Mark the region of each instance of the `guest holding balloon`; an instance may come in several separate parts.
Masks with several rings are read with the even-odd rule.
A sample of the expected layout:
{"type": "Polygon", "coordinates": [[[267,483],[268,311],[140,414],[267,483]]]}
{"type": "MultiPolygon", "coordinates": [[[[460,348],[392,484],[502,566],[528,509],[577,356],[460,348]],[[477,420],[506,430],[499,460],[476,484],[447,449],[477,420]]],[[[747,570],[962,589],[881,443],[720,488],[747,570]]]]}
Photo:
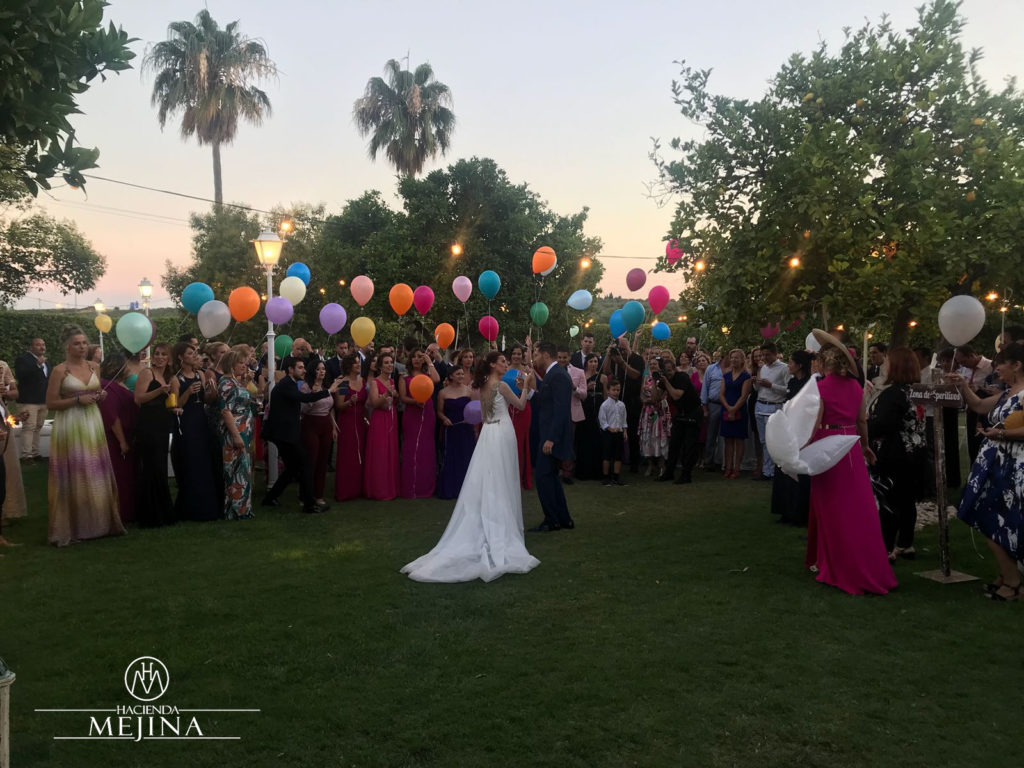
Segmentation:
{"type": "Polygon", "coordinates": [[[369,407],[372,408],[367,436],[367,451],[364,481],[364,494],[366,498],[378,500],[392,500],[398,495],[399,471],[397,404],[398,395],[392,380],[395,365],[393,355],[383,351],[376,356],[376,374],[367,382],[369,407]]]}
{"type": "Polygon", "coordinates": [[[366,454],[367,424],[365,416],[367,389],[361,376],[361,361],[357,354],[349,354],[342,359],[340,370],[340,383],[334,395],[338,436],[335,482],[335,497],[339,502],[362,497],[366,454]]]}
{"type": "Polygon", "coordinates": [[[178,491],[175,503],[176,518],[200,521],[210,521],[222,518],[223,512],[220,502],[220,475],[214,473],[209,457],[215,449],[207,420],[204,375],[199,369],[199,360],[196,348],[187,343],[178,343],[173,350],[174,367],[177,371],[176,378],[179,395],[178,404],[181,414],[178,418],[178,429],[172,446],[178,491]]]}
{"type": "Polygon", "coordinates": [[[437,497],[444,499],[458,498],[475,446],[475,434],[474,425],[466,421],[465,416],[468,405],[479,396],[468,385],[464,368],[457,366],[451,370],[445,386],[438,395],[437,416],[443,425],[442,438],[442,463],[437,486],[437,497]]]}
{"type": "Polygon", "coordinates": [[[642,407],[641,398],[642,376],[645,366],[643,358],[638,354],[632,352],[628,340],[623,337],[611,343],[605,356],[602,373],[607,376],[607,380],[617,380],[622,384],[621,399],[626,406],[628,427],[627,428],[630,471],[634,473],[638,471],[640,459],[639,434],[640,418],[642,407]]]}
{"type": "Polygon", "coordinates": [[[126,377],[125,356],[119,352],[110,352],[100,366],[101,384],[106,396],[99,404],[107,439],[107,446],[117,488],[120,518],[124,524],[135,521],[137,460],[133,450],[138,410],[133,394],[123,383],[126,377]]]}
{"type": "Polygon", "coordinates": [[[428,498],[434,495],[437,476],[437,464],[435,444],[436,409],[431,400],[435,386],[440,380],[437,372],[423,349],[417,348],[411,352],[408,373],[399,382],[399,396],[405,407],[402,415],[401,478],[401,495],[405,498],[428,498]]]}
{"type": "Polygon", "coordinates": [[[738,478],[742,461],[745,441],[749,433],[749,424],[747,402],[752,388],[750,375],[746,368],[746,356],[742,350],[734,349],[729,354],[729,368],[725,370],[719,400],[722,408],[721,415],[722,420],[720,434],[725,440],[725,465],[724,478],[738,478]]]}
{"type": "MultiPolygon", "coordinates": [[[[323,506],[327,504],[324,494],[327,469],[334,437],[337,427],[332,416],[334,405],[333,397],[301,403],[301,439],[306,451],[307,458],[312,468],[312,490],[316,505],[323,506]]],[[[326,391],[329,387],[326,383],[326,363],[312,358],[305,373],[305,380],[299,384],[300,392],[305,393],[326,391]]]]}
{"type": "MultiPolygon", "coordinates": [[[[529,438],[531,418],[531,409],[528,399],[522,411],[510,405],[510,414],[516,437],[521,487],[525,490],[533,489],[530,455],[529,438]]],[[[527,358],[523,346],[515,343],[505,354],[511,364],[503,379],[517,397],[520,393],[530,372],[525,362],[527,358]]]]}
{"type": "Polygon", "coordinates": [[[252,438],[256,409],[255,401],[245,385],[248,372],[244,356],[239,352],[228,352],[220,358],[220,378],[217,389],[218,401],[217,406],[220,419],[219,441],[224,494],[223,516],[228,520],[252,518],[252,468],[249,446],[252,438]]]}
{"type": "Polygon", "coordinates": [[[587,393],[582,403],[585,418],[577,426],[574,438],[576,459],[575,474],[577,479],[586,480],[597,480],[602,478],[602,432],[599,421],[599,410],[604,398],[606,378],[600,371],[601,359],[595,353],[588,353],[584,360],[584,371],[587,393]]]}
{"type": "Polygon", "coordinates": [[[161,343],[154,346],[151,353],[151,366],[140,373],[134,396],[140,411],[136,429],[136,447],[139,464],[136,507],[140,524],[144,527],[158,527],[177,522],[168,482],[168,457],[171,431],[175,422],[173,410],[178,408],[179,387],[177,379],[169,372],[170,350],[167,344],[161,343]]]}

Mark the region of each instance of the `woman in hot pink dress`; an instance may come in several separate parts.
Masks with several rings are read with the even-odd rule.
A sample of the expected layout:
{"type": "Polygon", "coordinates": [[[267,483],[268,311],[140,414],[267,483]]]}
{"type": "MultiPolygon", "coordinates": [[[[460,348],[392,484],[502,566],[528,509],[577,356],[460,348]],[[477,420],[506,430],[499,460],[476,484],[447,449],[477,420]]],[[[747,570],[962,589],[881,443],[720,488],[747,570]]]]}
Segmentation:
{"type": "Polygon", "coordinates": [[[435,386],[440,378],[423,349],[416,349],[412,352],[409,373],[399,382],[400,397],[405,406],[402,418],[402,436],[401,495],[405,498],[428,498],[434,495],[437,473],[437,460],[435,446],[435,434],[436,416],[434,401],[430,398],[424,403],[417,402],[410,394],[410,383],[416,375],[426,375],[435,386]]]}
{"type": "Polygon", "coordinates": [[[341,361],[341,383],[334,395],[338,433],[338,444],[335,481],[335,497],[339,502],[362,497],[367,438],[367,423],[365,418],[367,395],[367,389],[361,376],[358,355],[350,354],[341,361]]]}
{"type": "Polygon", "coordinates": [[[810,511],[806,565],[818,567],[817,580],[852,594],[884,594],[898,586],[884,543],[878,511],[867,470],[867,463],[873,463],[875,458],[868,444],[867,427],[862,388],[856,377],[856,368],[850,355],[835,338],[815,329],[814,334],[822,344],[820,359],[825,378],[818,382],[821,399],[818,422],[812,441],[831,435],[859,435],[860,439],[836,465],[824,473],[810,477],[810,511]]]}
{"type": "Polygon", "coordinates": [[[378,374],[367,381],[368,403],[372,410],[367,435],[366,461],[364,473],[364,496],[369,499],[390,500],[398,496],[399,478],[398,427],[397,412],[397,393],[392,382],[394,359],[391,353],[381,352],[376,359],[378,374]]]}

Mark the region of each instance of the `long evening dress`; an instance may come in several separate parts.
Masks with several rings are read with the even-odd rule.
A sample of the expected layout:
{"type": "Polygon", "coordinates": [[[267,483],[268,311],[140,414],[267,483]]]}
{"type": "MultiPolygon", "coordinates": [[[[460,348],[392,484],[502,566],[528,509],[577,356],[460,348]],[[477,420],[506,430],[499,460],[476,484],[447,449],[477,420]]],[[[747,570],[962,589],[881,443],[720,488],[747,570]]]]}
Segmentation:
{"type": "Polygon", "coordinates": [[[134,454],[135,431],[138,414],[138,407],[135,403],[133,393],[124,386],[116,382],[104,380],[102,384],[108,396],[99,404],[104,424],[108,450],[117,488],[120,518],[124,524],[135,521],[136,487],[136,458],[134,454]],[[113,425],[120,418],[122,432],[129,447],[128,454],[122,454],[120,444],[113,430],[113,425]]]}
{"type": "MultiPolygon", "coordinates": [[[[833,468],[811,478],[807,565],[817,564],[818,581],[835,586],[850,594],[884,594],[898,586],[884,543],[878,511],[860,444],[856,443],[833,468]]],[[[830,374],[818,383],[823,409],[821,425],[811,441],[835,434],[857,435],[857,421],[863,396],[862,386],[852,377],[830,374]]]]}
{"type": "MultiPolygon", "coordinates": [[[[5,520],[25,517],[27,513],[27,505],[21,466],[16,438],[13,433],[9,437],[4,453],[6,488],[6,496],[3,505],[3,516],[5,520]]],[[[15,384],[15,379],[12,371],[5,362],[0,361],[0,382],[11,386],[15,384]]],[[[5,402],[5,408],[9,411],[9,405],[5,402]]]]}
{"type": "MultiPolygon", "coordinates": [[[[172,449],[176,457],[175,465],[178,494],[175,503],[176,518],[198,521],[218,520],[223,517],[219,493],[215,484],[221,480],[215,475],[209,459],[212,448],[211,438],[203,396],[205,391],[201,389],[197,394],[190,395],[182,407],[183,412],[178,419],[178,431],[172,449]]],[[[195,382],[204,383],[201,373],[187,378],[178,374],[180,392],[184,393],[195,382]]]]}
{"type": "MultiPolygon", "coordinates": [[[[436,405],[429,399],[425,404],[406,404],[402,417],[401,478],[401,495],[405,498],[428,498],[434,495],[437,475],[436,456],[434,439],[436,422],[436,405]]],[[[405,376],[405,382],[408,387],[413,376],[405,376]]]]}
{"type": "Polygon", "coordinates": [[[576,459],[574,468],[576,478],[583,480],[596,480],[602,478],[602,433],[598,419],[598,414],[603,398],[599,373],[587,379],[588,389],[587,397],[582,401],[585,419],[577,424],[574,437],[576,459]]]}
{"type": "Polygon", "coordinates": [[[533,488],[529,437],[531,420],[531,409],[528,401],[524,410],[520,411],[514,408],[510,408],[510,415],[516,437],[518,461],[521,487],[525,490],[529,490],[533,488]]]}
{"type": "MultiPolygon", "coordinates": [[[[168,458],[173,414],[166,408],[167,394],[162,394],[140,405],[136,431],[136,443],[138,463],[136,512],[140,525],[144,527],[157,527],[172,524],[177,521],[170,492],[168,473],[168,458]]],[[[151,393],[162,386],[154,376],[146,389],[151,393]]]]}
{"type": "MultiPolygon", "coordinates": [[[[367,499],[390,500],[397,497],[399,481],[399,462],[397,410],[394,403],[388,409],[373,408],[367,433],[367,450],[364,480],[364,494],[367,499]]],[[[383,395],[386,390],[384,384],[375,378],[368,386],[377,386],[378,394],[383,395]]]]}
{"type": "Polygon", "coordinates": [[[500,392],[493,392],[491,406],[484,405],[484,422],[454,512],[442,537],[431,551],[403,567],[401,571],[414,580],[424,582],[460,582],[478,579],[488,582],[506,573],[527,573],[540,563],[527,551],[524,540],[520,483],[515,432],[509,414],[509,406],[500,392]]]}
{"type": "Polygon", "coordinates": [[[474,451],[476,439],[474,426],[464,421],[464,410],[472,398],[465,397],[446,399],[444,405],[444,414],[451,422],[453,426],[443,428],[442,436],[443,446],[442,466],[439,475],[437,494],[439,498],[446,499],[457,498],[459,494],[474,451]]]}
{"type": "Polygon", "coordinates": [[[253,517],[252,504],[252,467],[250,450],[256,413],[256,403],[249,391],[230,376],[222,376],[218,384],[218,411],[228,410],[234,418],[236,428],[243,441],[244,448],[240,450],[233,446],[233,437],[221,421],[219,428],[220,446],[224,491],[224,519],[248,519],[253,517]]]}
{"type": "Polygon", "coordinates": [[[367,389],[365,385],[349,397],[355,399],[355,405],[337,411],[338,439],[335,482],[335,497],[339,502],[362,497],[367,439],[367,424],[365,416],[365,407],[367,396],[367,389]]]}
{"type": "MultiPolygon", "coordinates": [[[[49,516],[48,541],[62,547],[74,541],[126,533],[118,512],[117,491],[106,442],[102,417],[97,404],[82,405],[55,411],[50,439],[48,498],[49,516]]],[[[100,379],[93,372],[87,385],[68,371],[60,385],[60,398],[69,398],[100,390],[100,379]]]]}

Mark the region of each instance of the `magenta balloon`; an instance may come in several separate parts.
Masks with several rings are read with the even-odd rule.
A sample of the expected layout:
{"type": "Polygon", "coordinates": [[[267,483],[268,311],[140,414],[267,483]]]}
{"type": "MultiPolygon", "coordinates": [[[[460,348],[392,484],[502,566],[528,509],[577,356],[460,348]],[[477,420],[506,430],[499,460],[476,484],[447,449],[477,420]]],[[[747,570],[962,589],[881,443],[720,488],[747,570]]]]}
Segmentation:
{"type": "Polygon", "coordinates": [[[319,314],[319,318],[321,326],[328,334],[332,335],[341,331],[344,327],[347,321],[347,314],[344,308],[340,304],[334,303],[329,303],[322,308],[319,314]]]}
{"type": "Polygon", "coordinates": [[[425,315],[431,308],[434,302],[435,298],[434,292],[430,287],[421,285],[414,290],[413,302],[416,309],[421,315],[425,315]]]}
{"type": "Polygon", "coordinates": [[[452,283],[452,290],[460,302],[465,303],[470,298],[473,287],[472,281],[467,276],[457,276],[452,283]]]}
{"type": "Polygon", "coordinates": [[[627,274],[626,280],[628,289],[631,291],[637,291],[644,286],[646,279],[646,273],[643,269],[637,268],[632,268],[627,274]]]}
{"type": "Polygon", "coordinates": [[[479,424],[483,422],[481,403],[479,400],[470,400],[464,408],[463,417],[464,421],[469,424],[479,424]]]}
{"type": "Polygon", "coordinates": [[[489,341],[495,341],[498,335],[499,327],[497,320],[492,316],[488,315],[483,317],[479,320],[478,327],[479,331],[483,337],[489,341]]]}
{"type": "Polygon", "coordinates": [[[270,299],[266,304],[265,309],[265,313],[268,320],[276,325],[287,323],[292,318],[294,311],[293,305],[286,298],[278,296],[270,299]]]}
{"type": "Polygon", "coordinates": [[[669,294],[668,289],[663,286],[655,286],[650,291],[648,297],[648,302],[652,312],[657,315],[667,307],[669,300],[669,294]]]}

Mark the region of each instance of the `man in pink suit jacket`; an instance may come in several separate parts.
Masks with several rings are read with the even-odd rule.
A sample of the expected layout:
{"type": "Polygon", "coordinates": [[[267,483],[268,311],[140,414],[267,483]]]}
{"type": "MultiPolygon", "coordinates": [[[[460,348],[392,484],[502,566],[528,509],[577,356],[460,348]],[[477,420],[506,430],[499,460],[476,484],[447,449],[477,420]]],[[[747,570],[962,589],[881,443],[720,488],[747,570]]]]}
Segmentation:
{"type": "MultiPolygon", "coordinates": [[[[571,401],[571,411],[570,415],[574,434],[577,423],[582,422],[585,418],[582,402],[587,396],[587,384],[584,370],[576,367],[570,363],[570,353],[567,347],[559,346],[557,350],[557,360],[560,365],[567,369],[573,386],[571,401]]],[[[573,461],[563,461],[561,471],[563,483],[573,484],[572,474],[573,470],[573,461]]]]}

